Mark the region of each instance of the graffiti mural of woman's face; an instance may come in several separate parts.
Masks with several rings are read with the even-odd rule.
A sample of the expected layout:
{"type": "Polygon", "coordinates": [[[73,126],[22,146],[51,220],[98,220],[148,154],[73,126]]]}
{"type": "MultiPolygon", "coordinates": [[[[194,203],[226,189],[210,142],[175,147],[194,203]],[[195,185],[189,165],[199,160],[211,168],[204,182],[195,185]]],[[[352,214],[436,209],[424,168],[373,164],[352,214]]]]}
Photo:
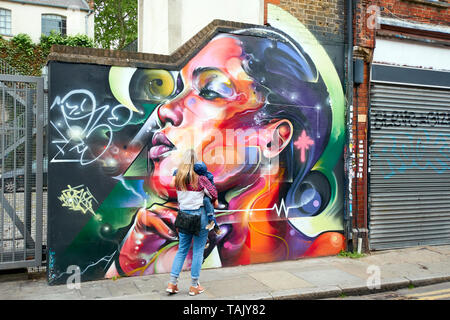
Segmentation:
{"type": "Polygon", "coordinates": [[[271,123],[258,126],[255,116],[264,103],[265,97],[257,90],[254,82],[243,68],[243,49],[238,38],[223,36],[215,39],[206,45],[181,71],[184,89],[175,99],[163,105],[157,110],[162,129],[156,132],[153,136],[149,157],[153,160],[154,168],[150,183],[153,190],[165,197],[170,194],[169,187],[173,171],[178,166],[182,153],[193,146],[199,158],[203,160],[215,177],[215,182],[220,192],[242,183],[243,174],[248,173],[246,182],[250,185],[262,169],[262,160],[278,155],[292,138],[292,124],[287,119],[276,119],[271,123]]]}
{"type": "MultiPolygon", "coordinates": [[[[123,272],[130,275],[169,271],[176,251],[176,231],[172,229],[176,214],[175,191],[170,185],[174,170],[179,164],[186,149],[193,148],[214,176],[223,210],[217,220],[223,232],[221,236],[210,238],[211,244],[205,254],[205,258],[215,249],[219,253],[211,255],[216,266],[235,265],[297,258],[305,254],[309,247],[315,248],[314,237],[303,234],[300,228],[305,227],[304,221],[293,221],[298,217],[319,215],[329,200],[330,188],[322,174],[308,175],[324,150],[330,133],[331,113],[327,91],[312,62],[300,49],[280,38],[261,37],[252,35],[222,34],[211,40],[180,70],[176,94],[156,108],[149,119],[157,120],[157,128],[151,137],[148,153],[152,166],[147,179],[147,186],[158,198],[137,211],[132,229],[123,241],[120,256],[117,262],[123,272]],[[157,260],[147,258],[158,251],[157,260]],[[281,207],[285,211],[281,217],[281,207]]],[[[337,246],[329,246],[321,234],[321,248],[340,248],[342,237],[335,236],[337,246]]],[[[107,274],[108,278],[117,274],[114,264],[107,274]]]]}
{"type": "MultiPolygon", "coordinates": [[[[55,264],[49,270],[56,282],[64,280],[66,263],[73,264],[74,259],[84,263],[83,274],[94,278],[105,272],[108,278],[125,275],[133,276],[169,272],[178,247],[178,233],[174,225],[178,213],[175,190],[171,186],[174,171],[179,165],[185,150],[193,148],[212,174],[219,193],[219,205],[215,212],[222,234],[208,233],[209,245],[204,254],[206,267],[233,266],[339,253],[345,242],[343,232],[344,190],[345,101],[341,81],[329,52],[337,59],[341,56],[341,46],[327,51],[301,23],[295,24],[293,16],[289,23],[280,23],[281,28],[262,27],[215,29],[215,35],[184,59],[175,54],[169,57],[148,55],[145,66],[131,59],[116,66],[90,64],[52,61],[50,66],[49,129],[49,205],[54,213],[49,221],[54,231],[49,239],[49,248],[55,252],[55,264]],[[81,206],[74,207],[71,194],[63,198],[71,187],[87,193],[88,210],[81,206]],[[169,63],[178,57],[184,64],[180,66],[169,63]]],[[[185,267],[190,267],[189,254],[185,267]]]]}

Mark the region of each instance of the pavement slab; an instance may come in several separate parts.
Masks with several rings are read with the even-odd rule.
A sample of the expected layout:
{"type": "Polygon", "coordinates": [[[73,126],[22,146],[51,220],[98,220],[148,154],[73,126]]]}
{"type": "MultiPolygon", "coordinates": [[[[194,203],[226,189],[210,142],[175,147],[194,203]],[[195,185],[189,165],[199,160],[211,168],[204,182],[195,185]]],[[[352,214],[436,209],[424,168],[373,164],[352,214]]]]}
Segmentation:
{"type": "Polygon", "coordinates": [[[362,278],[357,277],[346,272],[335,268],[329,268],[327,269],[321,269],[319,273],[317,270],[311,271],[299,271],[294,274],[298,276],[303,279],[307,279],[307,281],[317,287],[322,286],[343,284],[350,283],[359,283],[364,282],[362,278]]]}
{"type": "Polygon", "coordinates": [[[289,272],[282,270],[277,271],[266,271],[249,273],[249,276],[253,278],[268,287],[272,290],[283,290],[299,288],[308,287],[313,287],[314,285],[306,281],[302,278],[300,278],[289,272]]]}
{"type": "Polygon", "coordinates": [[[256,280],[252,277],[246,274],[245,274],[238,278],[205,282],[202,281],[202,285],[208,293],[215,297],[231,297],[236,295],[240,295],[256,293],[265,292],[270,292],[270,288],[259,281],[256,280]]]}
{"type": "Polygon", "coordinates": [[[130,281],[132,282],[108,282],[107,287],[112,297],[119,297],[123,296],[132,295],[142,294],[142,293],[138,288],[135,283],[135,282],[130,281]]]}
{"type": "MultiPolygon", "coordinates": [[[[163,288],[165,291],[166,285],[167,287],[167,282],[163,279],[156,277],[146,276],[148,277],[134,277],[133,276],[132,281],[141,294],[154,294],[160,292],[163,288]]],[[[126,279],[124,280],[128,280],[130,279],[126,279]]]]}
{"type": "Polygon", "coordinates": [[[79,291],[83,299],[87,300],[91,300],[103,298],[108,298],[112,297],[112,295],[108,289],[106,284],[100,284],[98,285],[93,285],[85,286],[81,285],[81,287],[79,291]]]}

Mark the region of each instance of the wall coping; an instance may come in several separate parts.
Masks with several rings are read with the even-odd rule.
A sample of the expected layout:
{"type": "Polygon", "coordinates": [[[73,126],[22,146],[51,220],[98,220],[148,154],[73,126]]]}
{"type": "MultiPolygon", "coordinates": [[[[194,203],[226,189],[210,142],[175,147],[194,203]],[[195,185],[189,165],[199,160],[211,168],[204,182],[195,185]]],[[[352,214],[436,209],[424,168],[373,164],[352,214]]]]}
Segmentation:
{"type": "Polygon", "coordinates": [[[450,4],[446,2],[440,1],[422,0],[402,0],[406,2],[411,2],[418,3],[420,4],[433,6],[439,8],[450,8],[450,4]]]}
{"type": "Polygon", "coordinates": [[[211,39],[219,33],[226,33],[241,29],[258,28],[270,29],[268,27],[237,22],[221,20],[214,20],[195,35],[170,55],[165,55],[104,49],[94,48],[64,46],[62,45],[53,45],[47,60],[47,64],[51,61],[75,63],[80,63],[104,65],[110,65],[126,67],[153,68],[163,68],[169,70],[174,69],[178,69],[186,63],[211,39]]]}
{"type": "Polygon", "coordinates": [[[412,20],[408,21],[395,18],[391,18],[383,16],[380,16],[378,21],[381,25],[385,25],[404,28],[409,29],[413,29],[431,32],[447,34],[450,34],[450,26],[431,24],[423,23],[412,20]]]}

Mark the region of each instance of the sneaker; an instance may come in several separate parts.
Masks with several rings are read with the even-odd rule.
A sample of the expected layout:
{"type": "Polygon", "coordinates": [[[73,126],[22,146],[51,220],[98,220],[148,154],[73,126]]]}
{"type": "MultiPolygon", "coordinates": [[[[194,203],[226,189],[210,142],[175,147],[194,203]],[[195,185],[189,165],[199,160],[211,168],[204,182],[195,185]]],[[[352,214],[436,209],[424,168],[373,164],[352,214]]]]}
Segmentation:
{"type": "Polygon", "coordinates": [[[189,295],[194,296],[200,294],[204,292],[204,288],[200,286],[200,285],[199,283],[196,287],[192,286],[190,287],[189,291],[189,295]]]}
{"type": "Polygon", "coordinates": [[[215,225],[214,221],[212,221],[207,225],[206,225],[205,229],[209,230],[209,231],[213,229],[215,225]]]}
{"type": "Polygon", "coordinates": [[[177,285],[175,285],[171,283],[169,283],[167,288],[166,291],[167,292],[170,294],[175,294],[179,292],[177,285]]]}

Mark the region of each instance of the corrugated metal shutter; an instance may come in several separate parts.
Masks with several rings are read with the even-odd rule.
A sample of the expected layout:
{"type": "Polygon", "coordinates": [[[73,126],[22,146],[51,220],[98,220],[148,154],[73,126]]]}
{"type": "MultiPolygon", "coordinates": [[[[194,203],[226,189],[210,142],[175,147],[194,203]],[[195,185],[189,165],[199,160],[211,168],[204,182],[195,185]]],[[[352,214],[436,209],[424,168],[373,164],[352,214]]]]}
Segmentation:
{"type": "Polygon", "coordinates": [[[369,180],[369,239],[371,249],[384,249],[433,244],[450,244],[450,90],[387,84],[372,83],[371,92],[369,165],[370,169],[369,180]]]}

